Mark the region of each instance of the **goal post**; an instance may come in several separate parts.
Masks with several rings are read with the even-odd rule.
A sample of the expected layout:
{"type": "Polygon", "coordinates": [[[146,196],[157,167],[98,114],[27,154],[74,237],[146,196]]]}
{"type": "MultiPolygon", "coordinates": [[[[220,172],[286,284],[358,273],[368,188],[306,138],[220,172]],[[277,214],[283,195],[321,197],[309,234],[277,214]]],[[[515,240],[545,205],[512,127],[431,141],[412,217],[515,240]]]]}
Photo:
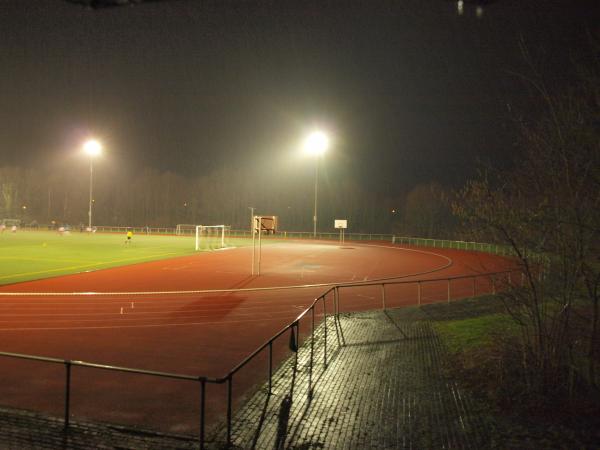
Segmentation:
{"type": "Polygon", "coordinates": [[[260,216],[256,215],[252,217],[252,239],[253,247],[252,258],[251,275],[260,275],[261,258],[262,252],[261,239],[263,234],[274,234],[277,230],[277,216],[260,216]],[[258,240],[258,253],[256,250],[256,242],[258,240]],[[257,234],[259,239],[256,239],[257,234]]]}
{"type": "Polygon", "coordinates": [[[208,226],[202,225],[196,225],[195,242],[195,250],[213,250],[227,247],[231,227],[226,225],[212,225],[208,226]]]}

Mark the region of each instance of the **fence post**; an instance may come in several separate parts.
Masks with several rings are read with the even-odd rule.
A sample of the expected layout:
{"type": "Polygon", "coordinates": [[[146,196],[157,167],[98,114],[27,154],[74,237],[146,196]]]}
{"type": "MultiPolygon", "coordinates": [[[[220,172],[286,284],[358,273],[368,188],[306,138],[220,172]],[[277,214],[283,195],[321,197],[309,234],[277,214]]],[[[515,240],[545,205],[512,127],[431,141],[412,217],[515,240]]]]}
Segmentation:
{"type": "Polygon", "coordinates": [[[66,359],[65,363],[66,373],[65,396],[65,400],[64,423],[64,431],[67,431],[69,427],[70,417],[70,397],[71,375],[71,361],[66,359]]]}
{"type": "Polygon", "coordinates": [[[339,288],[337,285],[334,289],[334,296],[336,308],[336,312],[335,319],[339,332],[338,341],[341,335],[341,343],[338,344],[341,346],[345,346],[345,340],[342,329],[341,322],[339,318],[340,309],[339,306],[339,298],[340,300],[339,292],[339,288]]]}
{"type": "Polygon", "coordinates": [[[315,321],[314,304],[311,310],[311,336],[310,357],[309,380],[308,393],[309,399],[312,395],[312,378],[313,366],[314,344],[314,333],[315,321]]]}
{"type": "Polygon", "coordinates": [[[231,439],[232,417],[232,381],[233,375],[229,375],[227,379],[227,418],[227,445],[231,447],[231,439]]]}
{"type": "Polygon", "coordinates": [[[299,327],[300,321],[296,319],[295,326],[296,330],[295,339],[295,366],[297,370],[298,364],[298,358],[300,339],[299,327]]]}
{"type": "Polygon", "coordinates": [[[272,355],[273,357],[272,341],[270,341],[269,344],[269,387],[268,394],[271,395],[272,391],[272,369],[273,365],[272,362],[273,360],[272,355]]]}
{"type": "Polygon", "coordinates": [[[385,283],[382,283],[381,285],[382,297],[382,301],[383,309],[385,312],[386,308],[386,300],[385,287],[385,283]]]}
{"type": "Polygon", "coordinates": [[[322,296],[323,304],[324,324],[324,366],[327,367],[327,320],[326,305],[325,296],[322,296]]]}
{"type": "Polygon", "coordinates": [[[202,450],[204,449],[205,435],[205,407],[206,385],[206,378],[200,378],[201,386],[200,412],[200,449],[202,450]]]}
{"type": "Polygon", "coordinates": [[[447,281],[447,300],[449,304],[450,302],[451,296],[450,291],[450,287],[451,281],[449,278],[447,281]]]}

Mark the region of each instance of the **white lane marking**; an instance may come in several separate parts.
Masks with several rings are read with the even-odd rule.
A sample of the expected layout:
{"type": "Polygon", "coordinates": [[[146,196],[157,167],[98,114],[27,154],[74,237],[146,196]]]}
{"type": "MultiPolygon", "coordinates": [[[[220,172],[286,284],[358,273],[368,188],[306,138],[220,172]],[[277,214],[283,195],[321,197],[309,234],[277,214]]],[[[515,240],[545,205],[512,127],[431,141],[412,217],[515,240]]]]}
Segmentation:
{"type": "Polygon", "coordinates": [[[246,323],[272,321],[280,321],[287,318],[294,319],[298,316],[289,315],[289,316],[276,318],[268,317],[258,319],[242,320],[217,321],[213,322],[201,322],[179,323],[156,324],[134,325],[99,326],[66,327],[33,327],[11,328],[0,329],[0,332],[7,331],[51,331],[55,330],[59,331],[70,330],[79,330],[83,329],[90,330],[96,329],[100,330],[105,329],[143,328],[153,328],[166,327],[187,326],[210,325],[219,325],[235,323],[246,323]]]}

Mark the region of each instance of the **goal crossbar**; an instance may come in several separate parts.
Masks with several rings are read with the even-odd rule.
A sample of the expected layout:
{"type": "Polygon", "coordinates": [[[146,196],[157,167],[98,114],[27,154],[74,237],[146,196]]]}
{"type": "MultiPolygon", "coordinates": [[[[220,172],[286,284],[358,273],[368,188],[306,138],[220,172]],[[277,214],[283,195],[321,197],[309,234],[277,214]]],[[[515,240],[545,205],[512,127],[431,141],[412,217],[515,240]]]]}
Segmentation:
{"type": "Polygon", "coordinates": [[[225,237],[226,231],[230,230],[230,226],[222,225],[196,225],[195,245],[195,249],[198,250],[202,249],[204,243],[204,248],[208,248],[212,249],[217,248],[222,248],[226,247],[225,237]]]}

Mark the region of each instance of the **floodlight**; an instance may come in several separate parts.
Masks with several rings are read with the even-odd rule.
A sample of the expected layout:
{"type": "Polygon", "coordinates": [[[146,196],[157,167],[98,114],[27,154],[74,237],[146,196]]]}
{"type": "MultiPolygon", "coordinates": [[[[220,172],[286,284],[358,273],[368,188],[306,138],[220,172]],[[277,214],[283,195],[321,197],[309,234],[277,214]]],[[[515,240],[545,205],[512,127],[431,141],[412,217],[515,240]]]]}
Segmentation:
{"type": "Polygon", "coordinates": [[[327,136],[324,132],[320,131],[315,131],[309,135],[306,139],[304,146],[304,151],[309,154],[318,156],[323,154],[327,149],[329,145],[329,140],[327,136]]]}
{"type": "Polygon", "coordinates": [[[101,153],[102,147],[102,145],[96,140],[92,139],[87,141],[86,141],[83,146],[84,151],[90,156],[92,157],[97,156],[101,153]]]}
{"type": "Polygon", "coordinates": [[[313,237],[316,239],[318,203],[318,174],[319,156],[323,155],[329,146],[329,138],[323,131],[315,131],[308,135],[304,143],[304,153],[315,156],[315,171],[314,204],[313,227],[313,237]]]}

